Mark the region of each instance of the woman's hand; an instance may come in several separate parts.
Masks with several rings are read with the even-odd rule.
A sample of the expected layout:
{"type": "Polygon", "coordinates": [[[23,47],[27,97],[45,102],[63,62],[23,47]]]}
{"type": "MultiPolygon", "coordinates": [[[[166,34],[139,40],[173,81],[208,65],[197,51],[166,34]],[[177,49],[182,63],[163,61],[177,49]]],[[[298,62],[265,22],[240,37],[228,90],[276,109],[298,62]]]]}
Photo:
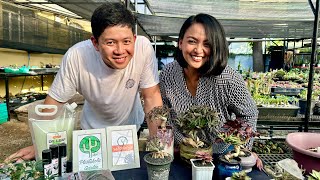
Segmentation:
{"type": "Polygon", "coordinates": [[[262,161],[258,156],[256,153],[252,152],[253,155],[256,159],[256,164],[257,168],[261,171],[263,169],[263,165],[262,161]]]}
{"type": "Polygon", "coordinates": [[[35,151],[34,146],[30,146],[26,147],[22,149],[21,149],[15,153],[10,155],[9,157],[4,160],[5,163],[16,162],[20,162],[26,160],[30,160],[35,158],[35,151]]]}

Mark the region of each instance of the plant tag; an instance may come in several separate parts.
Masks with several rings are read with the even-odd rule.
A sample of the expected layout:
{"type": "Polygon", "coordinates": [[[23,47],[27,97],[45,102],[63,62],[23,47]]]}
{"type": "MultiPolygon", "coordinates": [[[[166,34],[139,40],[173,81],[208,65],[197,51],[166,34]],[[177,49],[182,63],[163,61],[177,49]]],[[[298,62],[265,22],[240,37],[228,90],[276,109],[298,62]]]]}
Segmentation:
{"type": "Polygon", "coordinates": [[[47,133],[47,147],[49,150],[50,145],[54,144],[57,145],[63,143],[67,144],[67,132],[65,131],[59,131],[61,132],[47,133]]]}
{"type": "Polygon", "coordinates": [[[84,171],[91,171],[98,170],[107,169],[107,159],[106,144],[106,140],[105,129],[93,129],[89,130],[73,131],[73,172],[84,171]]]}

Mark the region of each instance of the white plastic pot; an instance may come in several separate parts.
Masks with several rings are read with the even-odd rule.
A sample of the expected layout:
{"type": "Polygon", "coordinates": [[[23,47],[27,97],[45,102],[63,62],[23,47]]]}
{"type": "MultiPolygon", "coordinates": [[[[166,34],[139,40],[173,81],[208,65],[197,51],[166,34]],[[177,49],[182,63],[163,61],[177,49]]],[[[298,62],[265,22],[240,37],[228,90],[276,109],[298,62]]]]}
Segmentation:
{"type": "Polygon", "coordinates": [[[209,163],[213,166],[196,166],[194,163],[194,161],[200,160],[198,159],[190,159],[192,167],[192,180],[212,180],[213,171],[215,167],[213,163],[211,162],[209,163]]]}

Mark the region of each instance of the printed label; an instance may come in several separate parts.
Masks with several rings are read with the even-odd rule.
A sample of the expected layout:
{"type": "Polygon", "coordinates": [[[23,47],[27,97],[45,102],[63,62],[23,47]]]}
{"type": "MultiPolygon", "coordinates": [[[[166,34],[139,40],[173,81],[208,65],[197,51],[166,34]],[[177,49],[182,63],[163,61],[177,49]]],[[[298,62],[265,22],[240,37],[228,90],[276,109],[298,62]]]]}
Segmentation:
{"type": "Polygon", "coordinates": [[[49,150],[50,145],[54,144],[57,145],[63,143],[67,144],[67,132],[65,131],[59,131],[61,132],[47,133],[47,147],[49,150]]]}
{"type": "Polygon", "coordinates": [[[67,157],[61,157],[61,165],[60,170],[61,168],[61,173],[62,177],[66,172],[67,166],[67,157]]]}
{"type": "Polygon", "coordinates": [[[134,162],[134,157],[135,153],[134,152],[133,137],[132,130],[121,130],[117,131],[112,131],[111,135],[112,137],[112,155],[113,165],[124,165],[133,164],[134,162]]]}
{"type": "Polygon", "coordinates": [[[48,177],[52,175],[52,164],[47,164],[43,166],[44,170],[43,168],[44,172],[44,177],[46,178],[50,178],[48,177]]]}
{"type": "Polygon", "coordinates": [[[57,158],[53,159],[52,160],[52,173],[54,176],[58,176],[59,172],[59,159],[57,158]]]}

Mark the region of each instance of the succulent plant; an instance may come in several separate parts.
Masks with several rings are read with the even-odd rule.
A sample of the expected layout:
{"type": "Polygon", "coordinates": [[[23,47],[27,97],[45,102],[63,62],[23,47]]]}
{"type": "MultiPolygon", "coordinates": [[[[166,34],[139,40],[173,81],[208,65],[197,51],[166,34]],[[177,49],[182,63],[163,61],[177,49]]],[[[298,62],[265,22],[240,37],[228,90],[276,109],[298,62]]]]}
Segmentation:
{"type": "Polygon", "coordinates": [[[163,151],[164,149],[164,145],[161,141],[157,136],[153,137],[149,137],[148,142],[146,146],[146,150],[148,151],[152,151],[152,158],[163,158],[169,155],[167,154],[169,153],[167,153],[163,151]]]}
{"type": "Polygon", "coordinates": [[[185,144],[189,144],[194,147],[202,147],[205,143],[200,140],[199,135],[202,135],[202,137],[206,137],[206,131],[207,129],[207,133],[217,133],[216,128],[219,123],[220,118],[218,117],[219,113],[218,113],[214,110],[213,110],[206,106],[193,106],[187,111],[179,115],[177,119],[175,119],[176,123],[178,127],[187,138],[183,139],[185,144]]]}
{"type": "Polygon", "coordinates": [[[250,180],[252,179],[248,176],[247,175],[245,171],[239,171],[241,172],[236,172],[232,174],[231,179],[232,180],[250,180]]]}
{"type": "Polygon", "coordinates": [[[221,127],[223,128],[222,132],[218,134],[219,139],[218,140],[218,141],[222,141],[226,143],[234,145],[235,153],[229,153],[224,156],[226,160],[230,161],[229,160],[240,155],[244,155],[244,152],[241,151],[241,146],[247,142],[253,137],[259,136],[259,133],[254,132],[252,131],[252,127],[245,121],[240,119],[237,119],[233,120],[227,120],[225,124],[221,127]]]}
{"type": "Polygon", "coordinates": [[[207,152],[197,151],[196,154],[196,158],[201,160],[202,161],[201,163],[202,165],[206,165],[208,163],[212,162],[213,158],[212,159],[212,155],[207,152]]]}
{"type": "Polygon", "coordinates": [[[169,108],[161,106],[156,106],[158,107],[154,107],[146,116],[147,121],[150,121],[161,120],[161,125],[160,125],[162,129],[165,129],[167,120],[168,120],[168,118],[170,110],[169,108]]]}
{"type": "Polygon", "coordinates": [[[169,108],[161,106],[157,106],[159,107],[154,107],[146,116],[146,117],[148,121],[152,121],[161,120],[161,122],[160,129],[158,129],[156,135],[148,138],[146,146],[146,150],[148,151],[152,151],[152,158],[163,158],[169,155],[168,154],[168,153],[164,151],[166,145],[171,146],[171,145],[173,141],[173,136],[172,129],[166,129],[166,123],[168,119],[169,113],[170,112],[169,108]]]}

